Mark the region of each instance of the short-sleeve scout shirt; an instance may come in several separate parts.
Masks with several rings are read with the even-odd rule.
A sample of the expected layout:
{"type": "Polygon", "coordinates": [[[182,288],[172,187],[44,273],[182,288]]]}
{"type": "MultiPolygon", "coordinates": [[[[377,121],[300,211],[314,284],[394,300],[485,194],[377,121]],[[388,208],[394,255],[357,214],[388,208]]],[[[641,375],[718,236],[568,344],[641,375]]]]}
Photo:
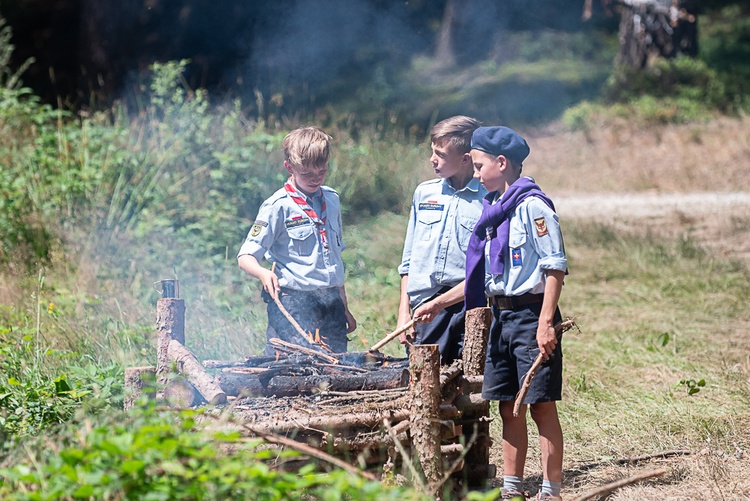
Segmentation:
{"type": "Polygon", "coordinates": [[[264,256],[268,261],[277,263],[276,272],[279,276],[279,283],[281,287],[294,290],[307,291],[330,287],[340,287],[344,285],[344,269],[341,253],[346,248],[343,242],[339,195],[332,189],[324,185],[314,196],[307,196],[308,202],[318,214],[320,214],[324,195],[327,208],[326,226],[328,245],[323,245],[320,232],[312,220],[291,198],[284,188],[277,191],[261,205],[256,219],[239,251],[238,256],[251,255],[260,262],[264,256]]]}
{"type": "MultiPolygon", "coordinates": [[[[562,235],[560,229],[558,215],[537,197],[528,197],[517,206],[510,220],[509,237],[509,251],[505,258],[503,276],[486,274],[485,278],[486,292],[488,296],[502,295],[516,296],[528,293],[540,294],[544,292],[545,284],[544,270],[567,270],[567,262],[562,235]]],[[[489,271],[489,243],[485,248],[485,269],[489,271]]]]}
{"type": "Polygon", "coordinates": [[[411,208],[401,263],[398,269],[400,275],[409,275],[407,292],[410,298],[411,307],[415,307],[433,296],[444,287],[452,287],[465,279],[466,250],[472,230],[482,211],[482,199],[488,193],[477,179],[472,179],[464,188],[457,190],[445,179],[435,179],[420,184],[415,191],[411,208]]]}

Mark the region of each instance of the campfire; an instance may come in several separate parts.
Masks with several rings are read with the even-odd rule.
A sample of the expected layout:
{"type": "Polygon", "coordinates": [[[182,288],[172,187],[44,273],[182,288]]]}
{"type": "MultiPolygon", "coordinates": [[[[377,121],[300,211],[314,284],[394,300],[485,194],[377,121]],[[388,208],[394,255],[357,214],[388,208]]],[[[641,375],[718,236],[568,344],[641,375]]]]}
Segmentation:
{"type": "Polygon", "coordinates": [[[207,414],[217,416],[227,413],[249,434],[283,436],[358,465],[362,469],[381,474],[399,472],[398,468],[412,468],[411,459],[416,458],[426,485],[439,486],[448,474],[456,483],[468,487],[479,487],[495,474],[494,465],[489,465],[489,403],[480,397],[491,313],[487,307],[467,312],[463,358],[448,366],[440,366],[440,356],[436,345],[412,346],[409,359],[386,356],[377,350],[408,326],[390,334],[366,352],[332,353],[317,341],[320,333],[307,333],[317,350],[292,344],[279,339],[268,340],[276,350],[276,356],[253,356],[240,360],[199,360],[185,347],[184,330],[185,301],[177,297],[175,285],[173,297],[164,296],[157,301],[157,367],[132,367],[125,370],[126,387],[130,389],[124,406],[133,407],[143,389],[146,373],[155,377],[160,386],[156,396],[170,405],[182,407],[208,405],[207,414]]]}

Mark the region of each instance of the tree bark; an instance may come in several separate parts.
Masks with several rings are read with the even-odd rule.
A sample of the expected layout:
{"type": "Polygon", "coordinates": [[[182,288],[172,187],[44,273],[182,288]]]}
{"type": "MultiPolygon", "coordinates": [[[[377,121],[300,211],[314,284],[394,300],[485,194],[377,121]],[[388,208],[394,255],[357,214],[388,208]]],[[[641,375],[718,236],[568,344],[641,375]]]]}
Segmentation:
{"type": "Polygon", "coordinates": [[[194,386],[207,402],[213,405],[223,404],[227,402],[226,394],[220,387],[213,382],[213,378],[208,374],[192,353],[179,342],[173,339],[168,343],[168,359],[175,362],[177,366],[178,372],[184,375],[190,383],[194,386]]]}
{"type": "Polygon", "coordinates": [[[423,474],[432,494],[436,495],[443,475],[442,460],[440,454],[440,430],[439,413],[441,396],[440,387],[440,353],[437,345],[414,345],[410,352],[410,365],[411,379],[410,383],[411,399],[410,418],[412,443],[423,474]]]}
{"type": "Polygon", "coordinates": [[[464,376],[479,376],[483,375],[485,366],[487,345],[489,337],[489,331],[492,319],[492,312],[490,308],[475,308],[466,312],[465,330],[463,354],[463,362],[464,376]]]}
{"type": "Polygon", "coordinates": [[[489,436],[489,401],[484,400],[481,396],[481,387],[478,383],[483,379],[486,360],[486,354],[492,317],[492,312],[490,308],[476,308],[466,312],[466,328],[463,353],[464,371],[463,380],[466,384],[462,386],[466,393],[457,397],[453,404],[462,412],[465,443],[473,442],[464,458],[466,466],[463,471],[463,475],[468,486],[472,488],[477,487],[483,487],[486,483],[489,466],[489,455],[491,443],[489,436]]]}
{"type": "Polygon", "coordinates": [[[168,348],[170,341],[175,340],[183,346],[185,342],[184,333],[185,304],[183,299],[173,298],[163,298],[157,300],[156,317],[157,341],[157,364],[156,371],[158,382],[165,385],[168,382],[171,365],[168,353],[168,348]]]}

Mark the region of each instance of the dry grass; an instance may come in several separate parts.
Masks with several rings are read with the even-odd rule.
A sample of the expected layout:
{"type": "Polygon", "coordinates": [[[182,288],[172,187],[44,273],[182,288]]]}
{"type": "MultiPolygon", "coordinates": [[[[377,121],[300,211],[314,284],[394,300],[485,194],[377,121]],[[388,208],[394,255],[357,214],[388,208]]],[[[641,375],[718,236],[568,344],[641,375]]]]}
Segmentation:
{"type": "Polygon", "coordinates": [[[750,187],[750,117],[736,118],[720,118],[706,124],[669,125],[656,128],[640,128],[624,123],[584,133],[558,131],[553,127],[536,131],[524,131],[531,146],[531,154],[526,162],[525,172],[539,179],[553,195],[597,192],[620,193],[643,192],[662,192],[747,191],[750,187]]]}
{"type": "MultiPolygon", "coordinates": [[[[560,302],[565,315],[575,315],[583,331],[567,333],[565,343],[566,365],[564,395],[559,409],[566,440],[563,498],[572,499],[598,486],[666,466],[668,474],[620,489],[600,499],[621,500],[722,500],[750,498],[750,312],[750,223],[750,129],[748,119],[722,119],[702,126],[690,125],[638,131],[625,125],[583,133],[535,131],[528,135],[533,152],[525,170],[555,197],[564,223],[572,270],[560,302]],[[616,460],[678,449],[691,450],[693,454],[620,465],[616,460]],[[707,381],[697,394],[689,395],[681,380],[707,381]],[[720,192],[716,197],[705,197],[708,192],[720,192]]],[[[533,494],[541,481],[541,463],[535,426],[530,422],[530,448],[526,474],[527,489],[533,494]]],[[[496,445],[492,452],[501,478],[500,422],[491,424],[496,445]]]]}

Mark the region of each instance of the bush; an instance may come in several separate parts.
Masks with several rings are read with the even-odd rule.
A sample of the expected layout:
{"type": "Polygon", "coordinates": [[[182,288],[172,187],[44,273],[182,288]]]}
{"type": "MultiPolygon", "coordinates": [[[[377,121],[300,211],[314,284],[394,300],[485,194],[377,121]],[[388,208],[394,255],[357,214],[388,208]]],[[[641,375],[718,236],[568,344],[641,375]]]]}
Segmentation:
{"type": "Polygon", "coordinates": [[[398,500],[426,500],[423,496],[409,489],[389,487],[340,470],[321,474],[315,465],[306,466],[294,473],[272,467],[272,463],[283,464],[286,460],[295,458],[297,454],[263,449],[261,440],[245,440],[235,432],[209,431],[199,423],[197,412],[161,413],[147,406],[144,410],[137,409],[127,416],[116,414],[96,423],[86,422],[56,438],[56,451],[44,446],[28,447],[29,454],[12,466],[0,470],[0,498],[17,501],[52,499],[68,500],[77,499],[115,500],[132,499],[175,500],[224,500],[229,499],[276,500],[298,500],[319,499],[331,501],[353,499],[365,501],[398,500]]]}

